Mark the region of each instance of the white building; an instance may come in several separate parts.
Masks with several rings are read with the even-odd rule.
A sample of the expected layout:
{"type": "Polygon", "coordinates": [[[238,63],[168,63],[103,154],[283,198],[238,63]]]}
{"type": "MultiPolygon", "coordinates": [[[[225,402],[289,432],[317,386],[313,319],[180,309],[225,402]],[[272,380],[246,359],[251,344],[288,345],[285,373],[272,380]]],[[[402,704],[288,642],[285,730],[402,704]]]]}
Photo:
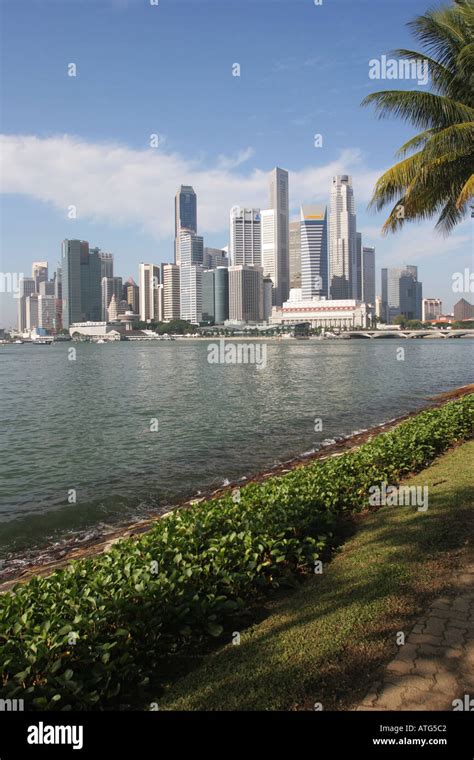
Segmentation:
{"type": "Polygon", "coordinates": [[[55,328],[56,318],[56,300],[54,295],[42,295],[40,294],[37,299],[38,309],[38,327],[45,328],[43,329],[51,330],[55,328]]]}
{"type": "Polygon", "coordinates": [[[180,267],[174,264],[166,264],[162,266],[163,276],[163,284],[164,288],[163,299],[163,321],[168,322],[172,320],[180,318],[180,267]]]}
{"type": "Polygon", "coordinates": [[[203,267],[199,264],[180,265],[180,315],[181,319],[186,320],[194,324],[199,324],[202,320],[202,277],[203,267]]]}
{"type": "Polygon", "coordinates": [[[238,206],[234,206],[230,212],[230,262],[231,266],[250,265],[260,266],[262,260],[261,239],[261,218],[260,209],[256,208],[245,208],[238,206]]]}
{"type": "Polygon", "coordinates": [[[356,266],[357,248],[355,204],[352,184],[352,177],[348,175],[338,175],[333,177],[330,200],[329,237],[329,291],[331,299],[352,299],[354,292],[357,288],[356,266]]]}
{"type": "Polygon", "coordinates": [[[422,322],[433,320],[437,318],[442,315],[442,300],[438,298],[426,298],[422,300],[422,322]]]}
{"type": "Polygon", "coordinates": [[[358,327],[367,328],[371,326],[372,312],[365,303],[353,299],[329,300],[319,299],[311,301],[301,299],[301,290],[292,290],[288,301],[284,303],[282,307],[274,307],[272,312],[271,325],[292,325],[300,323],[309,323],[312,328],[339,329],[353,329],[358,327]]]}
{"type": "Polygon", "coordinates": [[[151,264],[140,263],[139,268],[139,306],[140,320],[143,322],[156,322],[160,321],[159,293],[158,288],[160,284],[160,270],[159,266],[151,264]]]}
{"type": "Polygon", "coordinates": [[[122,334],[125,329],[125,326],[111,325],[104,321],[99,322],[89,321],[85,322],[73,323],[69,326],[69,332],[71,336],[77,335],[81,335],[95,339],[101,338],[105,340],[120,340],[122,334]]]}
{"type": "Polygon", "coordinates": [[[31,332],[35,328],[39,326],[38,317],[38,299],[39,297],[37,293],[33,293],[26,297],[26,330],[31,332]]]}

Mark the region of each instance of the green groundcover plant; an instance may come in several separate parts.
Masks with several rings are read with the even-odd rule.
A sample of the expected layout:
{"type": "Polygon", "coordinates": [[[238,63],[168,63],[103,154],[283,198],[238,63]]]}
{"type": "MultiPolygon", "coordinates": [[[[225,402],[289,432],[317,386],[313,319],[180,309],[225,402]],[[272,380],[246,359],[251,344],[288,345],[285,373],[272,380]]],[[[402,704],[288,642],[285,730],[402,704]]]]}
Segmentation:
{"type": "Polygon", "coordinates": [[[175,511],[159,521],[141,538],[120,541],[99,557],[76,561],[47,577],[37,577],[0,596],[0,644],[1,698],[24,699],[25,709],[104,709],[125,702],[128,694],[160,676],[170,658],[221,634],[226,624],[261,592],[290,580],[313,565],[331,545],[332,535],[343,513],[367,509],[369,488],[384,481],[392,485],[408,474],[419,471],[449,446],[473,436],[474,395],[470,394],[432,410],[425,411],[348,453],[302,466],[289,473],[240,488],[239,499],[232,494],[175,511]]]}

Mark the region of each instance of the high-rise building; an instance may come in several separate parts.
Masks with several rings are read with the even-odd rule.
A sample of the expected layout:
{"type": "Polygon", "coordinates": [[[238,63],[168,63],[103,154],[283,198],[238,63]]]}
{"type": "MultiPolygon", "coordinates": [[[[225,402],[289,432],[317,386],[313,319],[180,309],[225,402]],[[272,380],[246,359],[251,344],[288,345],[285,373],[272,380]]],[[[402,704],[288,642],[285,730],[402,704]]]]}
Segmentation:
{"type": "Polygon", "coordinates": [[[156,322],[160,321],[160,296],[159,292],[160,278],[160,267],[157,265],[140,263],[139,268],[139,310],[140,320],[144,322],[156,322]]]}
{"type": "Polygon", "coordinates": [[[37,293],[33,293],[26,297],[26,330],[31,331],[39,326],[38,316],[38,301],[39,297],[37,293]]]}
{"type": "MultiPolygon", "coordinates": [[[[107,309],[107,319],[104,321],[112,322],[117,320],[118,314],[118,305],[116,297],[113,292],[107,309]]],[[[106,280],[109,278],[103,278],[106,280]]]]}
{"type": "Polygon", "coordinates": [[[289,285],[290,289],[301,288],[301,223],[299,219],[289,223],[289,277],[290,281],[289,285]]]}
{"type": "Polygon", "coordinates": [[[39,292],[39,284],[44,281],[48,280],[48,261],[38,261],[32,263],[32,277],[35,282],[35,292],[39,292]]]}
{"type": "Polygon", "coordinates": [[[112,253],[103,252],[99,248],[95,248],[90,251],[98,254],[101,264],[101,279],[104,277],[113,278],[114,274],[114,258],[112,253]]]}
{"type": "Polygon", "coordinates": [[[135,314],[139,314],[139,288],[131,276],[124,285],[123,290],[123,297],[127,304],[128,308],[135,314]]]}
{"type": "Polygon", "coordinates": [[[410,320],[422,320],[422,284],[418,280],[418,274],[417,267],[409,265],[403,268],[385,268],[381,269],[382,287],[382,319],[388,324],[392,324],[395,318],[400,315],[410,320]]]}
{"type": "Polygon", "coordinates": [[[63,327],[68,328],[73,322],[94,321],[101,321],[101,261],[96,250],[90,251],[88,241],[72,240],[65,239],[62,244],[61,258],[62,280],[62,297],[63,327]]]}
{"type": "Polygon", "coordinates": [[[204,323],[213,324],[215,321],[215,270],[211,269],[202,271],[202,320],[204,323]]]}
{"type": "Polygon", "coordinates": [[[362,300],[362,247],[362,236],[360,232],[356,232],[356,250],[354,266],[352,276],[352,298],[358,300],[362,300]]]}
{"type": "Polygon", "coordinates": [[[329,228],[329,284],[330,298],[338,300],[353,298],[353,273],[356,269],[357,240],[356,235],[356,222],[355,205],[352,184],[352,177],[348,175],[338,175],[333,177],[331,190],[329,228]]]}
{"type": "Polygon", "coordinates": [[[441,299],[437,298],[424,298],[422,301],[422,322],[434,320],[442,315],[442,303],[441,299]]]}
{"type": "Polygon", "coordinates": [[[162,268],[163,274],[164,296],[164,321],[167,322],[180,318],[180,267],[174,264],[164,264],[162,268]]]}
{"type": "MultiPolygon", "coordinates": [[[[262,230],[262,262],[264,270],[264,275],[272,278],[274,286],[274,303],[279,306],[288,298],[289,290],[289,187],[288,172],[276,166],[269,174],[269,210],[273,210],[273,216],[266,214],[266,223],[267,229],[272,219],[274,228],[272,233],[262,230]],[[266,237],[266,256],[264,252],[264,237],[266,237]]],[[[263,216],[264,212],[262,212],[262,226],[264,225],[263,216]]]]}
{"type": "Polygon", "coordinates": [[[56,326],[56,300],[54,294],[46,294],[44,295],[40,294],[37,299],[38,319],[38,326],[47,330],[53,330],[56,326]]]}
{"type": "Polygon", "coordinates": [[[181,185],[175,197],[175,263],[179,265],[181,260],[180,253],[180,236],[182,231],[186,230],[195,234],[197,233],[197,199],[196,194],[192,186],[181,185]]]}
{"type": "Polygon", "coordinates": [[[276,286],[277,278],[277,262],[276,211],[273,209],[266,209],[261,212],[262,258],[262,265],[265,278],[272,280],[272,303],[276,304],[277,294],[276,286]]]}
{"type": "Polygon", "coordinates": [[[215,248],[209,247],[204,247],[203,263],[204,269],[215,269],[220,266],[225,266],[226,268],[229,264],[229,260],[226,252],[222,249],[215,248]]]}
{"type": "Polygon", "coordinates": [[[215,313],[214,320],[215,324],[221,324],[229,318],[229,280],[228,265],[216,267],[215,272],[214,283],[215,293],[214,291],[215,301],[215,313]]]}
{"type": "Polygon", "coordinates": [[[197,235],[193,232],[182,230],[180,234],[179,244],[180,250],[180,265],[196,264],[203,265],[203,237],[197,235]]]}
{"type": "MultiPolygon", "coordinates": [[[[271,318],[273,303],[272,305],[273,295],[273,282],[270,277],[263,277],[263,321],[269,322],[271,318]]],[[[298,221],[298,226],[300,224],[298,221]]]]}
{"type": "Polygon", "coordinates": [[[180,266],[180,315],[181,319],[186,320],[194,324],[199,324],[202,320],[202,282],[203,268],[201,264],[188,264],[180,266]]]}
{"type": "Polygon", "coordinates": [[[301,238],[301,287],[303,300],[310,300],[328,296],[328,262],[327,239],[327,208],[323,205],[303,205],[301,209],[300,234],[301,238]]]}
{"type": "Polygon", "coordinates": [[[370,246],[362,246],[362,274],[361,281],[362,285],[361,300],[366,303],[375,306],[375,248],[370,246]]]}
{"type": "Polygon", "coordinates": [[[19,282],[18,312],[18,330],[21,334],[27,329],[26,312],[26,298],[35,292],[36,284],[34,278],[22,277],[19,282]]]}
{"type": "Polygon", "coordinates": [[[461,321],[474,319],[474,305],[471,305],[466,299],[462,298],[455,304],[453,309],[454,315],[454,319],[457,321],[461,321]]]}
{"type": "Polygon", "coordinates": [[[263,320],[263,268],[256,266],[232,266],[228,268],[229,282],[229,319],[233,321],[246,322],[259,322],[263,320]]]}
{"type": "Polygon", "coordinates": [[[256,208],[245,208],[238,206],[234,206],[230,212],[230,239],[229,262],[232,266],[243,265],[261,265],[261,220],[260,209],[256,208]]]}
{"type": "Polygon", "coordinates": [[[39,294],[44,296],[49,295],[54,295],[55,289],[55,279],[51,280],[41,280],[38,285],[37,291],[39,294]]]}
{"type": "Polygon", "coordinates": [[[54,291],[56,312],[55,319],[55,324],[56,330],[60,330],[63,326],[62,321],[62,269],[58,266],[56,271],[54,275],[54,291]]]}

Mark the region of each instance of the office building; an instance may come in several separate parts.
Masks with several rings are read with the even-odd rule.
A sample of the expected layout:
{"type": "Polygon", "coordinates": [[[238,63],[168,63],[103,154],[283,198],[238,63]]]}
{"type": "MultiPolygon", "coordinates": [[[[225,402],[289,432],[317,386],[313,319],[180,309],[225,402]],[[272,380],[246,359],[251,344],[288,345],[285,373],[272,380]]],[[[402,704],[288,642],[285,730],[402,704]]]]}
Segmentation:
{"type": "Polygon", "coordinates": [[[48,295],[54,295],[55,289],[55,283],[54,279],[52,280],[41,280],[38,285],[37,290],[38,294],[45,296],[48,295]]]}
{"type": "Polygon", "coordinates": [[[375,305],[375,248],[370,246],[362,246],[362,270],[361,283],[362,285],[361,300],[368,304],[375,305]]]}
{"type": "Polygon", "coordinates": [[[180,318],[180,267],[174,264],[164,264],[162,268],[163,275],[164,295],[164,321],[167,322],[180,318]]]}
{"type": "Polygon", "coordinates": [[[212,269],[208,270],[204,270],[202,274],[202,323],[213,324],[215,321],[215,270],[212,269]]]}
{"type": "Polygon", "coordinates": [[[101,265],[101,279],[105,277],[109,278],[113,278],[114,274],[114,258],[112,253],[103,252],[98,248],[93,248],[91,252],[97,253],[99,257],[101,265]]]}
{"type": "MultiPolygon", "coordinates": [[[[269,185],[269,208],[275,211],[274,221],[275,225],[275,250],[276,254],[275,269],[276,278],[273,279],[275,292],[275,301],[277,305],[281,304],[288,298],[289,290],[289,179],[287,170],[276,167],[270,172],[269,185]]],[[[264,272],[265,277],[268,272],[264,272]]]]}
{"type": "Polygon", "coordinates": [[[72,240],[65,239],[62,244],[61,257],[62,283],[62,314],[63,326],[67,329],[72,322],[99,321],[101,317],[101,263],[97,249],[90,251],[88,241],[72,240]]]}
{"type": "Polygon", "coordinates": [[[56,300],[54,294],[44,294],[46,295],[39,294],[37,300],[38,317],[37,324],[38,327],[48,330],[52,330],[56,328],[56,300]]]}
{"type": "Polygon", "coordinates": [[[303,300],[311,300],[328,296],[328,262],[327,239],[327,208],[323,205],[305,205],[301,207],[300,224],[301,252],[301,287],[303,300]]]}
{"type": "Polygon", "coordinates": [[[197,197],[192,186],[181,185],[175,197],[175,264],[179,265],[181,260],[180,253],[180,240],[181,232],[185,230],[195,234],[197,233],[197,197]]]}
{"type": "Polygon", "coordinates": [[[103,322],[108,320],[109,307],[112,297],[115,296],[117,307],[122,299],[123,289],[122,277],[103,277],[101,283],[101,318],[103,322]]]}
{"type": "Polygon", "coordinates": [[[301,223],[299,219],[289,223],[289,278],[290,282],[289,285],[290,289],[301,288],[301,223]]]}
{"type": "Polygon", "coordinates": [[[203,264],[203,237],[195,234],[195,233],[183,230],[180,234],[179,244],[180,250],[180,265],[196,264],[201,265],[203,264]]]}
{"type": "Polygon", "coordinates": [[[151,264],[140,263],[139,268],[139,313],[141,322],[150,322],[155,323],[160,321],[160,299],[158,289],[160,282],[160,266],[151,264]]]}
{"type": "Polygon", "coordinates": [[[241,266],[232,266],[228,268],[229,281],[229,320],[240,322],[261,322],[263,319],[263,268],[259,267],[239,265],[241,266]]]}
{"type": "Polygon", "coordinates": [[[25,332],[27,328],[26,313],[26,301],[27,297],[35,293],[36,285],[34,278],[22,277],[19,282],[18,313],[18,319],[17,323],[18,331],[21,333],[25,332]]]}
{"type": "MultiPolygon", "coordinates": [[[[263,277],[263,319],[265,322],[269,322],[271,318],[272,311],[273,305],[272,301],[273,299],[273,283],[270,277],[263,277]]],[[[298,228],[300,223],[298,221],[298,228]]]]}
{"type": "Polygon", "coordinates": [[[38,261],[32,263],[32,277],[35,282],[35,292],[39,292],[39,286],[41,282],[48,280],[48,261],[38,261]]]}
{"type": "Polygon", "coordinates": [[[356,245],[355,262],[352,277],[352,297],[357,300],[362,300],[362,234],[356,231],[356,245]]]}
{"type": "Polygon", "coordinates": [[[202,282],[203,268],[201,264],[185,264],[180,267],[180,318],[188,321],[194,324],[199,324],[202,320],[202,282]]]}
{"type": "Polygon", "coordinates": [[[260,265],[262,253],[261,246],[261,220],[260,209],[256,208],[245,208],[238,206],[234,206],[230,212],[230,239],[229,262],[232,266],[249,265],[260,265]]]}
{"type": "Polygon", "coordinates": [[[462,298],[454,305],[454,321],[462,321],[474,319],[474,305],[471,305],[466,299],[462,298]]]}
{"type": "Polygon", "coordinates": [[[38,316],[38,301],[39,297],[37,293],[33,293],[26,297],[26,330],[31,332],[31,331],[39,326],[38,316]]]}
{"type": "Polygon", "coordinates": [[[139,314],[139,287],[131,277],[130,277],[124,285],[123,290],[123,296],[130,310],[135,314],[139,314]]]}
{"type": "Polygon", "coordinates": [[[214,320],[215,324],[223,324],[229,317],[229,280],[228,265],[216,267],[214,279],[214,295],[215,313],[214,320]]]}
{"type": "Polygon", "coordinates": [[[353,298],[353,286],[356,290],[357,285],[353,285],[353,274],[356,270],[356,262],[357,246],[355,205],[352,184],[352,177],[348,175],[338,175],[333,177],[331,190],[330,203],[329,232],[329,286],[330,298],[334,300],[349,299],[353,298]]]}
{"type": "Polygon", "coordinates": [[[422,321],[425,322],[434,320],[442,315],[442,303],[441,299],[435,298],[424,298],[422,301],[422,321]]]}
{"type": "Polygon", "coordinates": [[[222,249],[215,248],[209,247],[204,247],[203,263],[204,269],[215,269],[220,266],[229,267],[229,261],[227,253],[222,249]]]}
{"type": "Polygon", "coordinates": [[[417,267],[409,265],[403,268],[385,268],[381,269],[382,285],[382,319],[388,324],[393,324],[395,318],[401,315],[410,320],[422,320],[422,285],[418,280],[418,274],[417,267]]]}

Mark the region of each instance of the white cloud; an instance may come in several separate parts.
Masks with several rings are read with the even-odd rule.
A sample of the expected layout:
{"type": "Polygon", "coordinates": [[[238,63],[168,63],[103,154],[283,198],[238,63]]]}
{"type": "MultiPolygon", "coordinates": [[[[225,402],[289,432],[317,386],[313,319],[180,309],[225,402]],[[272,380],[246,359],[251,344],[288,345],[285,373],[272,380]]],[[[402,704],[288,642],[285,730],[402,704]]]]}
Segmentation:
{"type": "MultiPolygon", "coordinates": [[[[69,205],[77,206],[77,218],[114,225],[132,225],[160,240],[173,235],[173,198],[180,183],[193,185],[198,195],[198,222],[200,233],[216,233],[227,229],[229,209],[236,204],[265,208],[268,202],[268,170],[273,167],[257,168],[244,172],[236,170],[254,154],[251,148],[240,150],[232,157],[219,156],[212,166],[205,166],[202,159],[188,159],[176,153],[166,153],[163,148],[138,150],[116,143],[94,143],[69,135],[42,138],[26,135],[3,135],[2,140],[3,172],[2,191],[32,197],[52,205],[66,216],[69,205]]],[[[328,202],[331,177],[338,173],[353,173],[355,191],[358,203],[367,203],[379,172],[365,169],[359,149],[344,149],[337,158],[324,165],[317,165],[323,151],[315,148],[315,164],[299,170],[290,169],[290,201],[293,211],[302,203],[315,200],[328,202]]]]}

